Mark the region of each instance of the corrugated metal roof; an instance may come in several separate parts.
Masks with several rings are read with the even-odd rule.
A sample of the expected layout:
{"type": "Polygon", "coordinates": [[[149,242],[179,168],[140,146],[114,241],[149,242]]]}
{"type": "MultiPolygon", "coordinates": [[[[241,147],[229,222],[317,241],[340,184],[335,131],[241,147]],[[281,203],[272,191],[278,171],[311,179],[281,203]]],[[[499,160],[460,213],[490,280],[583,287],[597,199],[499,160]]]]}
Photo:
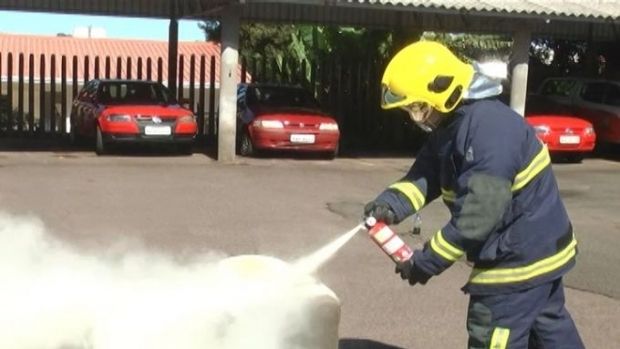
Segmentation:
{"type": "Polygon", "coordinates": [[[424,9],[445,10],[483,12],[488,12],[502,14],[519,14],[566,17],[607,19],[620,20],[620,1],[616,0],[376,0],[339,0],[338,2],[373,5],[409,7],[415,7],[424,9]]]}
{"type": "MultiPolygon", "coordinates": [[[[56,79],[60,79],[62,56],[66,57],[67,76],[69,81],[73,75],[73,57],[77,57],[78,61],[77,77],[81,80],[84,75],[84,65],[85,57],[89,57],[89,77],[94,78],[95,57],[99,57],[99,77],[104,77],[106,62],[106,57],[110,57],[110,77],[117,77],[117,59],[121,58],[121,76],[126,77],[128,59],[131,59],[131,67],[132,77],[137,77],[138,67],[138,60],[142,59],[142,77],[146,78],[146,65],[149,58],[152,63],[152,80],[157,79],[157,63],[160,58],[162,63],[163,81],[167,80],[168,52],[168,43],[164,41],[104,39],[0,34],[0,51],[2,65],[0,72],[3,78],[8,76],[8,54],[11,53],[13,58],[12,69],[12,76],[18,76],[19,62],[19,55],[23,54],[24,66],[24,77],[29,77],[29,58],[32,54],[34,61],[34,78],[40,80],[41,55],[45,55],[45,75],[46,79],[50,77],[51,57],[55,55],[55,71],[56,79]]],[[[204,55],[206,60],[205,81],[209,83],[210,75],[209,65],[212,57],[215,57],[216,69],[215,80],[219,83],[220,45],[209,42],[178,42],[179,56],[184,56],[184,82],[190,82],[190,60],[193,55],[196,65],[194,79],[197,84],[200,80],[199,71],[200,58],[204,55]]]]}
{"type": "MultiPolygon", "coordinates": [[[[405,0],[400,0],[400,5],[388,4],[386,0],[354,0],[331,0],[328,6],[312,4],[307,1],[295,4],[262,0],[246,0],[247,4],[241,8],[243,18],[249,21],[281,21],[313,23],[328,25],[346,25],[388,29],[393,28],[407,28],[413,31],[431,31],[454,32],[511,33],[521,28],[528,28],[534,36],[550,36],[567,39],[590,39],[601,41],[620,39],[620,20],[585,18],[531,14],[469,10],[443,7],[439,3],[447,5],[448,1],[430,0],[412,0],[432,7],[426,7],[401,4],[405,0]]],[[[466,7],[482,5],[476,0],[463,0],[458,3],[466,7]]],[[[515,0],[502,1],[482,0],[483,4],[517,3],[515,0]]],[[[451,4],[456,4],[455,0],[449,0],[451,4]]],[[[535,0],[539,3],[547,3],[541,0],[535,0]]],[[[526,0],[523,2],[532,3],[532,0],[526,0]]],[[[326,0],[316,0],[325,3],[326,0]]],[[[503,8],[509,8],[505,4],[503,8]]]]}
{"type": "Polygon", "coordinates": [[[0,0],[0,10],[7,10],[44,12],[67,13],[140,17],[169,18],[172,11],[176,12],[177,16],[181,18],[187,18],[192,17],[201,18],[210,13],[231,2],[231,0],[56,0],[52,1],[48,0],[0,0]]]}

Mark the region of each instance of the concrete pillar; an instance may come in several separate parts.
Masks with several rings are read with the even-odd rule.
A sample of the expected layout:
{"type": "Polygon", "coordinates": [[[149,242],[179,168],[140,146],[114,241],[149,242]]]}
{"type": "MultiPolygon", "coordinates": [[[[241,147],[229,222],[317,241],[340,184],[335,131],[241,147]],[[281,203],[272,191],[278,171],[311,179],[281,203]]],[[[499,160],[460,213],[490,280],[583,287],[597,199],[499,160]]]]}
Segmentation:
{"type": "Polygon", "coordinates": [[[531,41],[531,32],[524,28],[516,31],[513,36],[513,44],[511,60],[511,64],[512,72],[511,83],[510,104],[511,108],[523,116],[524,115],[527,90],[528,69],[529,57],[529,49],[531,41]]]}
{"type": "Polygon", "coordinates": [[[170,23],[169,27],[168,54],[168,78],[167,76],[168,83],[168,87],[173,95],[176,96],[177,84],[177,68],[178,46],[178,22],[176,10],[176,1],[172,1],[170,23]]]}
{"type": "Polygon", "coordinates": [[[234,6],[229,6],[223,9],[221,18],[222,22],[221,43],[220,80],[219,110],[218,127],[218,161],[225,162],[233,162],[235,158],[236,116],[236,101],[238,56],[240,16],[240,12],[238,8],[234,6]]]}

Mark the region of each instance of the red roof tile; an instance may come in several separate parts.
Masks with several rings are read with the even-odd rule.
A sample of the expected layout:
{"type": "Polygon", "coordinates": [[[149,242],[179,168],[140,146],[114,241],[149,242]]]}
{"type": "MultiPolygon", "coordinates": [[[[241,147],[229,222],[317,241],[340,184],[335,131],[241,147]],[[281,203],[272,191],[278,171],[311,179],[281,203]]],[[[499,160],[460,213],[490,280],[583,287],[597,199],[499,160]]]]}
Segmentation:
{"type": "MultiPolygon", "coordinates": [[[[149,57],[152,63],[152,80],[157,80],[157,60],[162,59],[162,81],[167,81],[167,65],[168,45],[167,41],[136,40],[43,36],[0,34],[0,53],[1,61],[0,74],[5,81],[8,74],[8,55],[13,54],[12,75],[16,81],[19,71],[19,55],[23,53],[25,82],[29,79],[29,57],[33,54],[34,64],[34,77],[37,82],[40,78],[41,55],[45,56],[45,78],[50,79],[50,64],[52,55],[56,56],[55,77],[59,82],[61,71],[61,57],[66,57],[67,80],[71,81],[73,74],[73,57],[77,57],[78,63],[77,75],[80,82],[84,77],[85,58],[89,56],[89,78],[94,78],[95,60],[99,56],[99,77],[105,77],[106,57],[110,57],[110,77],[114,79],[117,75],[117,60],[120,56],[122,61],[121,74],[122,79],[127,77],[127,61],[131,58],[131,76],[136,79],[138,71],[138,59],[142,59],[142,78],[146,79],[146,67],[149,57]]],[[[199,83],[200,62],[201,56],[205,56],[206,63],[205,70],[205,82],[209,85],[210,77],[210,66],[211,57],[215,57],[215,81],[219,84],[219,77],[220,47],[218,43],[206,42],[179,42],[178,48],[179,56],[184,56],[184,83],[188,85],[190,78],[190,61],[192,54],[196,60],[195,73],[195,83],[199,83]]],[[[237,75],[241,74],[240,67],[237,75]]]]}

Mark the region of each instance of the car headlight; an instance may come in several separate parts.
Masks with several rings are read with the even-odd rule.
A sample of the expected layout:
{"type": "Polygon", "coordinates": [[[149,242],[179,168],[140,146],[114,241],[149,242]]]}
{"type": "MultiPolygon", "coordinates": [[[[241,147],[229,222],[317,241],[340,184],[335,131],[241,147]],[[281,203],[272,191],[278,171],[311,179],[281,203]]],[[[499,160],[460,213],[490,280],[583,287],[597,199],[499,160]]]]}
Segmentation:
{"type": "Polygon", "coordinates": [[[128,122],[132,120],[132,119],[131,115],[125,114],[112,114],[107,116],[107,120],[111,122],[128,122]]]}
{"type": "Polygon", "coordinates": [[[586,127],[584,130],[584,135],[590,135],[594,134],[594,130],[593,127],[586,127]]]}
{"type": "Polygon", "coordinates": [[[252,124],[256,127],[268,128],[277,129],[282,129],[284,126],[282,122],[277,120],[257,120],[252,124]]]}
{"type": "Polygon", "coordinates": [[[180,117],[178,120],[179,123],[195,123],[196,121],[196,116],[194,115],[187,115],[180,117]]]}
{"type": "Polygon", "coordinates": [[[550,133],[550,127],[546,125],[535,125],[537,126],[533,126],[533,127],[537,134],[542,135],[546,135],[550,133]]]}
{"type": "Polygon", "coordinates": [[[320,130],[331,131],[338,131],[338,124],[334,123],[321,123],[319,127],[320,130]]]}

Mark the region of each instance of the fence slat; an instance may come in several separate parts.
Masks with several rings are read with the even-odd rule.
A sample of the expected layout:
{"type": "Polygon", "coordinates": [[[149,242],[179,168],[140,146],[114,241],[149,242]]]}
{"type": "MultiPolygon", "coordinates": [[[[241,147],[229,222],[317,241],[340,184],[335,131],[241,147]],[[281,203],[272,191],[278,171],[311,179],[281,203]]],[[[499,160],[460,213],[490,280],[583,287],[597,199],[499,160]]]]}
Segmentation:
{"type": "Polygon", "coordinates": [[[35,91],[34,75],[35,71],[35,58],[33,54],[30,53],[28,63],[29,68],[28,85],[28,106],[29,118],[30,132],[34,133],[37,128],[35,124],[35,109],[34,105],[35,105],[34,99],[35,91]]]}
{"type": "Polygon", "coordinates": [[[151,81],[152,79],[152,59],[149,57],[148,56],[146,63],[146,76],[147,80],[151,81]]]}
{"type": "Polygon", "coordinates": [[[117,57],[116,66],[116,77],[117,79],[121,79],[122,75],[122,59],[119,55],[119,57],[117,57]]]}
{"type": "Polygon", "coordinates": [[[243,56],[241,59],[241,83],[246,83],[246,79],[247,63],[246,59],[243,56]]]}
{"type": "Polygon", "coordinates": [[[94,61],[94,79],[99,79],[100,77],[100,58],[99,56],[95,56],[94,61]]]}
{"type": "Polygon", "coordinates": [[[179,57],[178,66],[178,79],[177,90],[178,100],[181,101],[184,99],[184,55],[180,55],[179,57]]]}
{"type": "Polygon", "coordinates": [[[90,62],[89,56],[85,56],[84,59],[83,82],[84,84],[85,85],[90,79],[89,69],[90,67],[89,60],[90,62]]]}
{"type": "Polygon", "coordinates": [[[138,80],[142,80],[143,74],[143,66],[142,68],[143,62],[142,57],[138,57],[137,64],[137,78],[138,80]]]}
{"type": "Polygon", "coordinates": [[[205,55],[201,55],[200,62],[200,77],[199,94],[198,113],[197,118],[198,116],[198,131],[199,137],[204,136],[205,112],[205,73],[206,59],[205,55]]]}
{"type": "Polygon", "coordinates": [[[161,57],[159,57],[157,61],[157,81],[160,83],[164,82],[163,81],[163,61],[161,57]]]}
{"type": "Polygon", "coordinates": [[[126,78],[128,79],[132,79],[132,59],[131,57],[127,57],[126,64],[126,78]]]}
{"type": "Polygon", "coordinates": [[[18,99],[17,104],[18,102],[17,121],[16,119],[17,125],[17,130],[19,134],[23,134],[24,119],[25,121],[24,114],[24,56],[21,52],[18,57],[18,75],[19,73],[18,82],[18,99]]]}
{"type": "Polygon", "coordinates": [[[189,92],[189,99],[192,112],[196,113],[195,112],[195,79],[195,66],[196,62],[194,53],[190,57],[190,63],[189,92]]]}
{"type": "Polygon", "coordinates": [[[61,122],[60,126],[61,134],[65,134],[67,130],[66,126],[67,122],[67,77],[66,79],[67,73],[67,65],[66,56],[62,55],[61,60],[61,117],[60,122],[61,122]]]}
{"type": "Polygon", "coordinates": [[[50,106],[49,104],[50,109],[49,114],[50,112],[50,132],[55,135],[56,131],[56,126],[57,122],[56,121],[57,117],[56,108],[56,76],[55,78],[56,72],[56,56],[52,54],[50,64],[50,106]]]}
{"type": "Polygon", "coordinates": [[[209,137],[208,141],[215,142],[216,131],[215,124],[215,119],[216,121],[215,114],[215,56],[211,56],[210,63],[210,70],[209,93],[209,99],[208,136],[209,137]]]}
{"type": "Polygon", "coordinates": [[[41,53],[40,58],[40,65],[39,67],[40,75],[39,109],[39,126],[40,124],[39,132],[42,134],[46,132],[46,107],[45,109],[46,101],[45,97],[46,93],[46,76],[45,71],[46,66],[45,61],[46,63],[45,55],[41,53]]]}
{"type": "Polygon", "coordinates": [[[111,73],[111,58],[108,56],[106,56],[105,61],[105,79],[110,79],[111,73]]]}
{"type": "Polygon", "coordinates": [[[73,56],[72,61],[72,99],[76,98],[78,94],[78,60],[77,56],[73,56]]]}

